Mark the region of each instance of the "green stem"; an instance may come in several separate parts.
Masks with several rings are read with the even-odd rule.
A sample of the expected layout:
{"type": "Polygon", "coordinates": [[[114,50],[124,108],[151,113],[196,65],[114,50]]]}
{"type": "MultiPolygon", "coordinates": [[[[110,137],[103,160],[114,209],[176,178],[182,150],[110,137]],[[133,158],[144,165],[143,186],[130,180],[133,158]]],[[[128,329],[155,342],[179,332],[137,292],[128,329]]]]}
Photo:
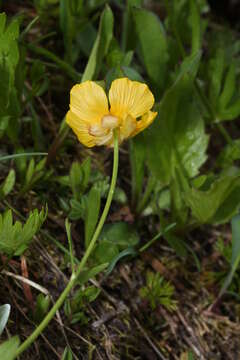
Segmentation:
{"type": "Polygon", "coordinates": [[[20,153],[9,155],[4,156],[0,157],[0,161],[10,160],[13,159],[21,157],[32,156],[44,156],[48,155],[48,153],[42,152],[35,152],[31,153],[20,153]]]}
{"type": "Polygon", "coordinates": [[[153,190],[156,183],[156,179],[152,176],[150,174],[146,188],[146,189],[140,202],[139,202],[136,210],[137,214],[139,214],[144,210],[153,190]]]}
{"type": "Polygon", "coordinates": [[[112,200],[115,189],[117,177],[118,169],[118,159],[119,155],[118,150],[118,134],[116,129],[114,132],[114,155],[112,176],[111,183],[108,195],[104,209],[96,229],[94,234],[88,247],[82,259],[77,268],[76,272],[73,273],[68,284],[54,305],[43,320],[38,326],[32,334],[22,343],[15,354],[15,358],[27,349],[38,337],[46,327],[53,318],[58,310],[62,305],[72,289],[76,283],[79,275],[83,269],[94,247],[100,233],[107,217],[112,200]]]}

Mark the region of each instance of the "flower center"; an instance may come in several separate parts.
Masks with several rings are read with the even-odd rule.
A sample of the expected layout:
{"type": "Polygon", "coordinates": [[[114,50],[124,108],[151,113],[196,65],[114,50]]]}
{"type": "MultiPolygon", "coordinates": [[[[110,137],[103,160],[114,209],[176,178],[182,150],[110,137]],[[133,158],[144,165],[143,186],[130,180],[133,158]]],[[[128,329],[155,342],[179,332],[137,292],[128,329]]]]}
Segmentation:
{"type": "Polygon", "coordinates": [[[108,130],[116,128],[119,124],[119,119],[117,117],[110,115],[107,115],[103,116],[103,117],[101,121],[102,125],[102,127],[105,129],[110,129],[108,130]]]}

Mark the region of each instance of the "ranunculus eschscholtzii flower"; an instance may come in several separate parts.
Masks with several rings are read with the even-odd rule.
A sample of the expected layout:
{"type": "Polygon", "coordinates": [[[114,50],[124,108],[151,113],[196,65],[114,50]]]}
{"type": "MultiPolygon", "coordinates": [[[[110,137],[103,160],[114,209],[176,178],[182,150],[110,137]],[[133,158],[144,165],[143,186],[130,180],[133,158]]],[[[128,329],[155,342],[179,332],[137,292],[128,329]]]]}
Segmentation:
{"type": "Polygon", "coordinates": [[[108,98],[102,87],[95,82],[91,81],[86,81],[80,84],[75,85],[71,90],[70,97],[70,109],[67,114],[66,119],[67,124],[72,128],[81,143],[88,147],[104,145],[111,147],[113,146],[113,130],[118,128],[118,139],[120,144],[125,139],[136,135],[150,125],[158,113],[151,111],[154,103],[154,97],[147,85],[136,81],[132,81],[127,78],[121,78],[113,81],[110,88],[108,98]]]}

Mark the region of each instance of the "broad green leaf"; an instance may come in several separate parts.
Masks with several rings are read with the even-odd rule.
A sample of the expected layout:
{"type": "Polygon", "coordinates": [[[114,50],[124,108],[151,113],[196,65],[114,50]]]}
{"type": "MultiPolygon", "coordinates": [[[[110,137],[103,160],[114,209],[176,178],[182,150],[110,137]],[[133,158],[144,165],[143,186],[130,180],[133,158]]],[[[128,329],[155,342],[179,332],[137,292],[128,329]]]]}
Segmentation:
{"type": "Polygon", "coordinates": [[[1,199],[8,195],[11,191],[13,188],[15,183],[15,179],[16,177],[14,169],[11,169],[8,174],[8,175],[3,183],[0,187],[0,197],[1,199]]]}
{"type": "Polygon", "coordinates": [[[92,80],[97,78],[99,72],[102,64],[102,62],[108,51],[109,46],[112,39],[113,33],[113,24],[114,20],[112,11],[107,4],[101,16],[98,34],[93,47],[86,67],[82,77],[82,82],[88,80],[92,80]]]}
{"type": "Polygon", "coordinates": [[[90,191],[88,195],[87,202],[87,211],[85,219],[85,248],[87,248],[92,237],[97,224],[98,219],[100,210],[101,199],[100,192],[93,186],[90,191]]]}
{"type": "Polygon", "coordinates": [[[197,52],[193,53],[190,55],[186,57],[185,57],[180,66],[177,74],[177,78],[176,81],[177,81],[183,77],[185,75],[189,75],[191,79],[194,79],[197,74],[199,67],[202,54],[201,50],[197,52]]]}
{"type": "Polygon", "coordinates": [[[14,360],[17,349],[20,343],[18,336],[13,336],[15,337],[11,337],[8,341],[3,342],[0,346],[0,359],[3,360],[14,360]]]}
{"type": "Polygon", "coordinates": [[[1,13],[0,16],[0,68],[4,64],[6,64],[8,69],[10,78],[9,81],[9,91],[12,86],[14,79],[14,72],[16,67],[19,60],[19,54],[17,41],[19,34],[19,24],[16,18],[5,28],[6,22],[6,17],[5,13],[1,13]]]}
{"type": "Polygon", "coordinates": [[[234,161],[240,159],[240,139],[236,139],[238,140],[233,140],[231,144],[227,144],[219,155],[216,161],[216,163],[219,167],[224,168],[228,167],[232,165],[233,165],[234,161]]]}
{"type": "Polygon", "coordinates": [[[161,92],[164,88],[166,79],[168,58],[169,58],[168,52],[166,35],[162,24],[159,18],[153,13],[144,9],[134,8],[133,11],[133,17],[135,22],[137,35],[139,40],[142,58],[148,74],[151,81],[154,86],[157,90],[161,92]]]}
{"type": "Polygon", "coordinates": [[[182,172],[191,177],[197,176],[200,166],[207,160],[206,152],[208,141],[208,137],[205,133],[204,126],[204,122],[194,101],[193,93],[194,94],[192,81],[189,76],[185,75],[180,78],[166,93],[160,105],[156,110],[158,111],[158,116],[151,127],[145,131],[146,142],[148,145],[146,149],[148,158],[147,164],[155,177],[162,183],[168,185],[175,172],[175,166],[180,167],[182,172]]]}
{"type": "Polygon", "coordinates": [[[240,114],[240,99],[238,99],[234,104],[223,110],[221,110],[220,114],[218,114],[219,121],[220,120],[233,120],[237,118],[240,114]]]}
{"type": "Polygon", "coordinates": [[[219,179],[212,183],[209,189],[205,191],[193,188],[186,193],[185,194],[185,201],[190,207],[192,211],[193,216],[201,223],[210,223],[217,224],[224,223],[231,219],[236,213],[240,207],[240,179],[239,175],[237,176],[225,176],[219,179]]]}
{"type": "Polygon", "coordinates": [[[124,250],[124,249],[129,247],[130,246],[136,246],[139,242],[140,239],[138,234],[134,226],[132,226],[124,222],[116,222],[118,223],[111,224],[107,224],[104,226],[102,231],[99,237],[99,242],[103,241],[107,241],[114,244],[118,246],[120,250],[124,250]]]}
{"type": "Polygon", "coordinates": [[[1,306],[0,307],[0,335],[1,335],[6,325],[10,314],[11,306],[9,304],[5,304],[1,306]]]}
{"type": "Polygon", "coordinates": [[[0,95],[0,118],[1,128],[6,127],[6,120],[8,123],[7,134],[13,142],[18,142],[18,136],[17,138],[19,127],[18,120],[20,113],[18,97],[15,86],[15,73],[17,64],[19,60],[18,42],[17,42],[19,34],[19,24],[17,19],[12,20],[6,28],[6,17],[5,13],[0,13],[0,76],[1,80],[0,95]]]}
{"type": "Polygon", "coordinates": [[[85,56],[89,57],[91,53],[91,51],[97,36],[97,32],[94,27],[93,25],[90,21],[86,23],[81,30],[79,29],[77,36],[78,45],[81,51],[85,56]]]}
{"type": "Polygon", "coordinates": [[[96,247],[94,251],[93,256],[94,260],[101,263],[114,261],[114,259],[118,259],[118,257],[122,251],[127,249],[132,248],[139,243],[139,235],[134,227],[126,223],[122,222],[117,223],[104,225],[103,229],[99,237],[99,242],[96,247]]]}
{"type": "Polygon", "coordinates": [[[106,263],[110,263],[119,253],[119,249],[117,245],[111,242],[106,240],[102,240],[101,242],[97,244],[96,248],[95,248],[92,256],[94,260],[94,263],[101,263],[99,264],[106,263]]]}

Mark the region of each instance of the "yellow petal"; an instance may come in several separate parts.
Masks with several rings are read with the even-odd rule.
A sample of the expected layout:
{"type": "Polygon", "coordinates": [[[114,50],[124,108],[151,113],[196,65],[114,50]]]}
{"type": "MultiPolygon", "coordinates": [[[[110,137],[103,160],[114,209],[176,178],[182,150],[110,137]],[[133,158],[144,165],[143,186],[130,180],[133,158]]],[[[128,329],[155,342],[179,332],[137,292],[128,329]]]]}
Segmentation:
{"type": "Polygon", "coordinates": [[[134,118],[138,117],[149,111],[152,107],[154,103],[154,99],[153,95],[146,84],[141,83],[136,81],[132,81],[127,78],[121,78],[113,81],[109,93],[109,99],[111,107],[110,112],[112,115],[117,116],[123,119],[129,114],[134,118]]]}
{"type": "Polygon", "coordinates": [[[124,120],[122,123],[122,126],[120,126],[120,137],[119,141],[120,143],[125,139],[131,136],[133,136],[132,135],[136,129],[137,125],[137,122],[135,118],[132,118],[129,114],[124,120]]]}
{"type": "Polygon", "coordinates": [[[89,124],[85,121],[81,120],[77,115],[70,110],[67,114],[66,117],[66,121],[67,123],[72,129],[77,136],[79,141],[84,145],[88,147],[92,147],[96,145],[95,137],[89,134],[89,124]]]}
{"type": "Polygon", "coordinates": [[[109,113],[107,97],[102,87],[98,85],[92,81],[87,81],[80,84],[75,85],[71,90],[70,97],[70,110],[81,119],[90,123],[95,122],[99,122],[103,116],[109,113]]]}
{"type": "Polygon", "coordinates": [[[140,132],[142,131],[151,124],[157,115],[159,113],[150,111],[149,112],[142,116],[142,118],[138,121],[137,122],[136,129],[131,136],[135,136],[136,135],[140,132]]]}

